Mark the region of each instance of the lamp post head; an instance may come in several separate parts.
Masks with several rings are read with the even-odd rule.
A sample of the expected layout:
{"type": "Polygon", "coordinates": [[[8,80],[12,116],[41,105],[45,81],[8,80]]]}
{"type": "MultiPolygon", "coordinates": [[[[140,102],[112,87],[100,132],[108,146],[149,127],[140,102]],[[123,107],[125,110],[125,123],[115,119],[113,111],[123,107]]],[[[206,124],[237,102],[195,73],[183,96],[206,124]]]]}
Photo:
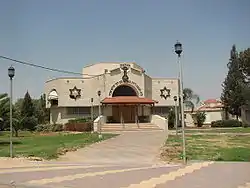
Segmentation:
{"type": "Polygon", "coordinates": [[[175,51],[175,53],[178,54],[179,57],[182,52],[182,44],[181,43],[177,41],[178,42],[174,45],[175,51]]]}
{"type": "Polygon", "coordinates": [[[101,92],[100,89],[97,93],[99,97],[101,96],[101,92]]]}
{"type": "Polygon", "coordinates": [[[172,97],[174,98],[174,101],[177,101],[177,96],[172,97]]]}
{"type": "Polygon", "coordinates": [[[11,80],[13,78],[15,74],[15,71],[14,66],[13,68],[12,66],[8,68],[8,75],[10,78],[11,80]]]}

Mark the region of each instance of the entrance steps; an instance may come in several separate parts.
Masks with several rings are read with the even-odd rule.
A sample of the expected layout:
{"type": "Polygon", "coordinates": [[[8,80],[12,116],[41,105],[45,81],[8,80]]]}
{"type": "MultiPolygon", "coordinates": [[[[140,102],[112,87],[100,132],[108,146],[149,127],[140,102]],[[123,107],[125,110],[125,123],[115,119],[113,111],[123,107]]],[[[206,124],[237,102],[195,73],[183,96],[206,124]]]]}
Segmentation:
{"type": "Polygon", "coordinates": [[[148,131],[159,130],[163,130],[156,125],[151,123],[141,123],[137,124],[133,123],[124,123],[124,125],[116,123],[111,123],[107,124],[104,124],[101,129],[102,129],[102,132],[109,132],[126,131],[148,131]]]}

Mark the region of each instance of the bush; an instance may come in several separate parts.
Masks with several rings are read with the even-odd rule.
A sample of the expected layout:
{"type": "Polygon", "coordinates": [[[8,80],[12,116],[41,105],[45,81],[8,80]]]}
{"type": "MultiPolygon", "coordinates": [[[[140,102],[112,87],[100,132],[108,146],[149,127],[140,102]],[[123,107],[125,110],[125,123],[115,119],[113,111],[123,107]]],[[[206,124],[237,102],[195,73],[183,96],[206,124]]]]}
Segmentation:
{"type": "Polygon", "coordinates": [[[168,128],[171,129],[175,127],[175,115],[174,111],[170,111],[167,118],[168,120],[168,128]]]}
{"type": "Polygon", "coordinates": [[[37,125],[35,128],[36,131],[39,132],[56,132],[63,131],[63,125],[61,124],[51,124],[53,125],[49,124],[39,124],[41,125],[37,125]]]}
{"type": "Polygon", "coordinates": [[[64,130],[66,131],[70,131],[85,132],[89,132],[93,130],[93,122],[91,121],[91,117],[84,117],[86,118],[81,118],[73,119],[69,120],[64,126],[64,130]]]}
{"type": "Polygon", "coordinates": [[[91,122],[91,117],[87,117],[85,118],[78,118],[69,120],[68,123],[80,123],[91,122]]]}
{"type": "Polygon", "coordinates": [[[215,121],[211,122],[211,127],[240,127],[242,126],[242,122],[241,122],[237,120],[217,120],[219,121],[215,121]]]}
{"type": "Polygon", "coordinates": [[[250,127],[250,124],[244,123],[243,122],[242,127],[246,128],[250,127]]]}
{"type": "Polygon", "coordinates": [[[23,128],[28,130],[30,131],[34,131],[36,126],[37,126],[38,121],[37,118],[36,118],[32,116],[33,117],[25,117],[22,121],[22,126],[23,128]]]}
{"type": "Polygon", "coordinates": [[[58,132],[63,131],[63,125],[61,124],[55,124],[51,126],[53,127],[52,130],[54,132],[58,132]]]}
{"type": "Polygon", "coordinates": [[[204,112],[197,112],[197,113],[192,115],[192,117],[194,121],[195,125],[197,125],[197,127],[202,127],[202,126],[204,123],[206,119],[206,113],[204,112]]]}
{"type": "Polygon", "coordinates": [[[89,132],[93,130],[93,123],[91,122],[85,122],[79,123],[81,122],[77,122],[71,123],[73,122],[69,122],[64,125],[64,130],[66,131],[70,131],[85,132],[89,132]]]}

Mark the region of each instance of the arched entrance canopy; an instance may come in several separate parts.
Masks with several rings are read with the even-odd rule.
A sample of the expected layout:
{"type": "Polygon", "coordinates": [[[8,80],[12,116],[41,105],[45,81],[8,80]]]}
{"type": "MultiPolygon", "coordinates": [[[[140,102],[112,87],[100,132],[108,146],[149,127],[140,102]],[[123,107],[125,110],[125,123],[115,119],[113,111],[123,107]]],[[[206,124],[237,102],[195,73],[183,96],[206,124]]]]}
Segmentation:
{"type": "Polygon", "coordinates": [[[121,85],[117,87],[114,91],[112,95],[112,97],[123,96],[137,96],[137,91],[136,93],[135,89],[128,85],[121,85]]]}
{"type": "Polygon", "coordinates": [[[48,100],[58,100],[58,94],[56,90],[54,89],[52,90],[51,91],[48,95],[48,100]]]}
{"type": "MultiPolygon", "coordinates": [[[[141,105],[145,106],[146,105],[155,106],[153,105],[157,102],[155,101],[147,98],[139,97],[139,91],[135,88],[127,83],[124,83],[124,84],[117,86],[114,90],[112,94],[112,97],[107,97],[101,101],[102,104],[106,106],[107,105],[112,105],[112,122],[131,123],[138,123],[139,121],[139,109],[141,105]]],[[[143,108],[141,108],[142,110],[142,115],[140,116],[143,116],[143,108]]]]}

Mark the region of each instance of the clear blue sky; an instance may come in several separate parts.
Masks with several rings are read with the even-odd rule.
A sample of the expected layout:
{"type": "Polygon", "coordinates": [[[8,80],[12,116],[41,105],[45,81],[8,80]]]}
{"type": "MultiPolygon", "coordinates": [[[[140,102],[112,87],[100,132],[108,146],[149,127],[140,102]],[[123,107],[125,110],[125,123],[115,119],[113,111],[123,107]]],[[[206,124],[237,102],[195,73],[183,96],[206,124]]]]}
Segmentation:
{"type": "MultiPolygon", "coordinates": [[[[226,65],[228,61],[230,49],[233,44],[240,50],[250,47],[250,0],[178,0],[174,1],[166,0],[55,0],[25,0],[21,1],[15,0],[2,0],[0,8],[0,54],[21,60],[32,62],[37,64],[79,72],[84,65],[101,61],[134,61],[144,67],[149,75],[159,77],[176,77],[177,71],[176,56],[173,51],[173,46],[177,39],[183,43],[184,50],[183,54],[184,72],[184,87],[190,87],[203,99],[220,97],[221,85],[227,71],[226,65]]],[[[16,69],[16,75],[14,81],[14,98],[23,97],[25,92],[29,91],[32,97],[38,97],[43,91],[44,83],[47,79],[63,75],[17,64],[13,64],[16,69]]],[[[0,59],[0,93],[9,91],[9,82],[6,69],[13,63],[0,59]]]]}

